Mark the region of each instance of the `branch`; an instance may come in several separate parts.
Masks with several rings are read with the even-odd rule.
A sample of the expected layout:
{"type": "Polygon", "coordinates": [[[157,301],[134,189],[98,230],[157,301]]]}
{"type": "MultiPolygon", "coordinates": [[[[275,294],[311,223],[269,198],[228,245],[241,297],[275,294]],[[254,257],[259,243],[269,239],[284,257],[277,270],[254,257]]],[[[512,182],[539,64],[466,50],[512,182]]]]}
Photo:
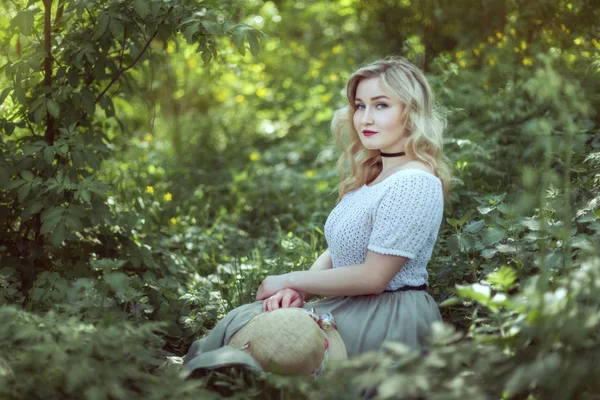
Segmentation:
{"type": "MultiPolygon", "coordinates": [[[[128,70],[135,66],[144,54],[148,48],[151,43],[159,32],[159,26],[163,23],[166,18],[166,14],[165,16],[162,20],[157,26],[156,30],[150,38],[145,44],[142,50],[129,66],[120,68],[116,71],[111,80],[107,86],[96,98],[95,103],[99,103],[98,102],[104,94],[105,95],[109,88],[128,70]]],[[[166,13],[167,15],[173,9],[172,5],[166,13]]]]}
{"type": "Polygon", "coordinates": [[[63,14],[64,10],[64,1],[66,0],[59,0],[58,6],[53,25],[55,27],[57,26],[63,14]]]}

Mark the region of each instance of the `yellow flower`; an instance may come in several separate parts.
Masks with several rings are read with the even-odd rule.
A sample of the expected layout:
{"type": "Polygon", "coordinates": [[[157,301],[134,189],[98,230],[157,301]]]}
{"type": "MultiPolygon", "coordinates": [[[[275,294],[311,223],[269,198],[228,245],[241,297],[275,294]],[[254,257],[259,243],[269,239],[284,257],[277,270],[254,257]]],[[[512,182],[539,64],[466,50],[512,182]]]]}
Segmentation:
{"type": "Polygon", "coordinates": [[[521,50],[517,47],[514,47],[514,51],[515,53],[519,53],[520,51],[521,50]]]}
{"type": "Polygon", "coordinates": [[[490,57],[488,60],[488,62],[490,66],[494,66],[496,63],[496,58],[494,57],[490,57]]]}
{"type": "Polygon", "coordinates": [[[154,192],[154,188],[151,186],[147,186],[146,189],[146,193],[153,194],[154,192]]]}
{"type": "Polygon", "coordinates": [[[259,153],[255,151],[251,153],[249,157],[251,161],[255,162],[260,160],[261,157],[259,153]]]}
{"type": "Polygon", "coordinates": [[[175,225],[177,223],[177,219],[174,217],[173,216],[170,220],[171,224],[175,225]]]}
{"type": "Polygon", "coordinates": [[[460,67],[464,68],[466,67],[466,63],[465,60],[460,60],[459,63],[460,67]]]}
{"type": "Polygon", "coordinates": [[[521,49],[525,50],[526,48],[527,50],[527,43],[525,41],[521,41],[521,49]]]}
{"type": "Polygon", "coordinates": [[[236,102],[240,103],[244,101],[245,99],[246,98],[242,95],[237,95],[235,99],[236,101],[236,102]]]}
{"type": "Polygon", "coordinates": [[[457,51],[455,55],[457,59],[460,59],[464,57],[465,55],[465,51],[457,51]]]}
{"type": "Polygon", "coordinates": [[[476,56],[480,56],[479,55],[481,51],[479,48],[477,48],[473,50],[473,52],[476,56]]]}
{"type": "Polygon", "coordinates": [[[173,42],[169,42],[167,48],[167,53],[170,54],[174,52],[175,50],[175,44],[173,42]]]}
{"type": "Polygon", "coordinates": [[[332,73],[332,74],[329,75],[329,79],[333,82],[337,82],[339,78],[338,75],[332,73]]]}
{"type": "Polygon", "coordinates": [[[574,44],[579,45],[581,45],[583,42],[583,38],[579,37],[573,40],[574,44]]]}
{"type": "Polygon", "coordinates": [[[523,65],[528,66],[534,65],[533,64],[533,60],[529,57],[525,57],[522,61],[523,65]]]}
{"type": "Polygon", "coordinates": [[[343,49],[342,45],[338,44],[332,48],[332,53],[335,54],[340,54],[343,49]]]}
{"type": "Polygon", "coordinates": [[[163,197],[165,201],[169,202],[172,201],[172,194],[169,192],[167,192],[163,197]]]}
{"type": "Polygon", "coordinates": [[[490,44],[492,44],[496,41],[495,40],[492,36],[488,36],[488,38],[487,39],[490,44]]]}
{"type": "Polygon", "coordinates": [[[496,36],[499,40],[500,39],[503,37],[503,34],[500,32],[496,32],[496,36]]]}
{"type": "Polygon", "coordinates": [[[148,142],[152,141],[153,139],[153,135],[149,134],[145,134],[147,135],[144,135],[144,140],[148,142]]]}
{"type": "Polygon", "coordinates": [[[256,91],[256,95],[261,98],[265,96],[266,90],[264,88],[260,88],[256,91]]]}
{"type": "Polygon", "coordinates": [[[217,91],[215,97],[218,102],[224,102],[229,96],[229,90],[225,89],[221,89],[217,91]]]}
{"type": "Polygon", "coordinates": [[[320,96],[320,98],[321,102],[326,103],[332,98],[332,94],[331,93],[327,93],[320,96]]]}
{"type": "Polygon", "coordinates": [[[196,58],[190,58],[189,60],[188,58],[187,64],[189,68],[193,68],[197,66],[197,62],[196,58]]]}
{"type": "Polygon", "coordinates": [[[305,175],[308,177],[313,177],[315,174],[314,170],[307,170],[306,172],[305,170],[305,175]]]}
{"type": "Polygon", "coordinates": [[[516,30],[514,28],[510,28],[510,29],[509,31],[512,36],[515,36],[516,34],[516,30]]]}

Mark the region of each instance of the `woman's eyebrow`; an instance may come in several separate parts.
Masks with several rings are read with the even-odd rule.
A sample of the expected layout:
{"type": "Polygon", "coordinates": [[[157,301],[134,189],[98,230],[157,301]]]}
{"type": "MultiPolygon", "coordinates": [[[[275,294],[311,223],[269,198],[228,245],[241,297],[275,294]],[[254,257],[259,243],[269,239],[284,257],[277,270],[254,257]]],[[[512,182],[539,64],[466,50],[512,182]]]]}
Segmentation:
{"type": "MultiPolygon", "coordinates": [[[[371,98],[372,102],[374,100],[380,99],[382,98],[390,100],[389,99],[387,96],[381,95],[379,96],[373,97],[371,98]]],[[[355,98],[355,101],[361,101],[362,103],[362,100],[358,98],[355,98]]]]}

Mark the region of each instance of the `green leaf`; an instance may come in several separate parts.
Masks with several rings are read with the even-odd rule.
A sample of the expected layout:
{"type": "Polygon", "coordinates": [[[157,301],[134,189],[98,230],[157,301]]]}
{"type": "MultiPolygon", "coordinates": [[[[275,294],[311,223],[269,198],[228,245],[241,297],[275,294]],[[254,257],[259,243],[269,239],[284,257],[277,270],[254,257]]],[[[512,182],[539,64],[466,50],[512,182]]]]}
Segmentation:
{"type": "Polygon", "coordinates": [[[18,199],[21,203],[26,199],[30,192],[32,187],[32,184],[28,183],[20,187],[20,188],[18,191],[18,199]]]}
{"type": "Polygon", "coordinates": [[[7,97],[13,89],[13,87],[7,87],[0,92],[0,105],[2,105],[7,97]]]}
{"type": "Polygon", "coordinates": [[[124,34],[124,28],[122,23],[116,19],[112,18],[114,19],[111,19],[109,24],[109,28],[113,36],[117,39],[122,39],[124,34]]]}
{"type": "Polygon", "coordinates": [[[60,107],[58,103],[54,100],[50,98],[48,98],[46,104],[48,111],[54,118],[58,118],[60,113],[60,107]]]}
{"type": "Polygon", "coordinates": [[[501,241],[506,236],[505,232],[497,228],[489,228],[483,232],[482,237],[482,241],[485,246],[487,246],[495,244],[501,241]]]}
{"type": "Polygon", "coordinates": [[[63,207],[59,206],[55,206],[46,210],[42,213],[41,218],[42,223],[52,219],[52,220],[57,218],[60,219],[62,218],[66,210],[63,207]]]}
{"type": "Polygon", "coordinates": [[[60,246],[65,239],[67,233],[65,224],[61,222],[56,227],[49,236],[50,243],[55,247],[56,247],[60,246]]]}
{"type": "Polygon", "coordinates": [[[128,262],[124,260],[114,259],[101,259],[99,260],[91,260],[90,263],[93,268],[100,269],[107,271],[120,269],[128,262]]]}
{"type": "Polygon", "coordinates": [[[29,219],[32,216],[36,214],[42,209],[44,205],[41,201],[37,200],[29,204],[24,210],[21,215],[21,217],[25,220],[29,219]]]}
{"type": "Polygon", "coordinates": [[[104,274],[103,279],[112,289],[118,293],[121,293],[126,290],[129,286],[129,281],[128,277],[125,273],[121,272],[111,272],[104,274]]]}
{"type": "Polygon", "coordinates": [[[16,179],[12,181],[11,181],[6,185],[5,189],[10,190],[15,189],[22,185],[26,183],[27,182],[21,179],[16,179]]]}
{"type": "Polygon", "coordinates": [[[21,174],[20,174],[23,179],[28,182],[32,182],[34,180],[34,176],[32,172],[30,171],[24,170],[26,171],[22,171],[21,174]]]}
{"type": "Polygon", "coordinates": [[[457,235],[452,235],[447,239],[447,243],[448,249],[452,251],[453,252],[459,252],[460,250],[460,244],[459,239],[457,235]]]}
{"type": "Polygon", "coordinates": [[[202,20],[201,23],[202,25],[210,35],[218,35],[220,32],[220,28],[219,24],[215,21],[202,20]]]}
{"type": "Polygon", "coordinates": [[[250,44],[250,48],[252,55],[256,56],[259,53],[260,47],[257,33],[253,30],[249,32],[247,36],[249,44],[250,44]]]}
{"type": "Polygon", "coordinates": [[[486,281],[490,283],[495,289],[503,291],[507,291],[512,289],[515,285],[517,277],[516,272],[511,268],[507,266],[503,266],[497,271],[491,273],[486,277],[486,281]]]}
{"type": "Polygon", "coordinates": [[[483,206],[478,206],[477,209],[478,210],[480,214],[485,215],[495,209],[493,207],[483,206]]]}
{"type": "Polygon", "coordinates": [[[81,193],[81,198],[83,201],[90,202],[91,198],[90,192],[86,190],[82,190],[81,193]]]}
{"type": "Polygon", "coordinates": [[[464,232],[471,233],[476,233],[480,231],[485,225],[485,221],[481,220],[477,221],[476,221],[469,224],[464,227],[464,232]]]}
{"type": "Polygon", "coordinates": [[[184,32],[184,38],[185,36],[187,44],[192,44],[193,42],[193,36],[197,31],[198,33],[200,23],[196,21],[196,23],[189,25],[184,32]]]}
{"type": "Polygon", "coordinates": [[[98,24],[94,30],[93,37],[94,40],[98,40],[105,33],[107,29],[111,19],[107,13],[103,12],[98,16],[98,24]]]}
{"type": "Polygon", "coordinates": [[[44,160],[49,164],[52,164],[55,155],[54,146],[48,146],[44,148],[43,153],[44,160]]]}
{"type": "Polygon", "coordinates": [[[58,225],[62,220],[62,215],[57,215],[59,216],[54,216],[51,218],[47,218],[42,224],[40,231],[41,234],[47,234],[53,231],[58,225]]]}
{"type": "Polygon", "coordinates": [[[33,112],[33,116],[34,122],[40,125],[47,113],[46,106],[47,105],[43,104],[42,105],[36,108],[33,112]]]}
{"type": "Polygon", "coordinates": [[[80,219],[75,215],[71,214],[73,213],[68,213],[66,217],[66,222],[71,229],[72,230],[80,232],[84,230],[84,226],[80,219]]]}
{"type": "Polygon", "coordinates": [[[34,10],[25,10],[18,13],[11,21],[11,25],[18,28],[21,33],[26,36],[30,35],[31,33],[34,21],[34,10]]]}
{"type": "Polygon", "coordinates": [[[78,71],[75,67],[71,67],[68,72],[67,75],[67,80],[70,86],[74,87],[74,88],[78,86],[79,84],[79,76],[78,71]]]}
{"type": "Polygon", "coordinates": [[[459,296],[473,300],[474,300],[484,305],[488,303],[491,295],[491,287],[478,284],[473,284],[471,285],[456,285],[457,293],[459,296]]]}
{"type": "Polygon", "coordinates": [[[440,307],[447,307],[457,305],[462,303],[462,300],[458,297],[450,297],[439,304],[440,307]]]}
{"type": "Polygon", "coordinates": [[[150,10],[148,2],[150,1],[146,0],[134,0],[134,7],[136,11],[136,12],[142,19],[146,18],[150,10]]]}
{"type": "Polygon", "coordinates": [[[82,103],[84,110],[89,116],[93,116],[95,113],[95,97],[92,91],[87,88],[83,88],[81,92],[82,96],[82,103]]]}
{"type": "Polygon", "coordinates": [[[25,105],[27,101],[26,94],[24,89],[21,85],[22,78],[20,74],[17,74],[16,79],[13,84],[14,90],[13,95],[16,100],[20,103],[24,105],[25,105]]]}
{"type": "Polygon", "coordinates": [[[233,34],[233,41],[241,55],[245,55],[246,48],[245,47],[245,41],[247,34],[248,30],[248,26],[241,25],[237,27],[236,28],[233,34]]]}

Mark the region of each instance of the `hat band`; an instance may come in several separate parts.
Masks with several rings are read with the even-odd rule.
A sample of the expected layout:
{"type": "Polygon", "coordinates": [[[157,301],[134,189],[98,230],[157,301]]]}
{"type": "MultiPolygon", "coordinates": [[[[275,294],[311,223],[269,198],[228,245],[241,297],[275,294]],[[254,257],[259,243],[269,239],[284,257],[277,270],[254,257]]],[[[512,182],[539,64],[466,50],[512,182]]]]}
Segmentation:
{"type": "Polygon", "coordinates": [[[319,326],[324,336],[325,347],[324,356],[319,366],[313,371],[311,375],[313,379],[317,379],[325,368],[328,359],[328,355],[329,343],[325,330],[330,328],[337,329],[337,327],[333,316],[330,312],[320,315],[317,314],[314,308],[308,309],[310,310],[303,309],[319,326]]]}

